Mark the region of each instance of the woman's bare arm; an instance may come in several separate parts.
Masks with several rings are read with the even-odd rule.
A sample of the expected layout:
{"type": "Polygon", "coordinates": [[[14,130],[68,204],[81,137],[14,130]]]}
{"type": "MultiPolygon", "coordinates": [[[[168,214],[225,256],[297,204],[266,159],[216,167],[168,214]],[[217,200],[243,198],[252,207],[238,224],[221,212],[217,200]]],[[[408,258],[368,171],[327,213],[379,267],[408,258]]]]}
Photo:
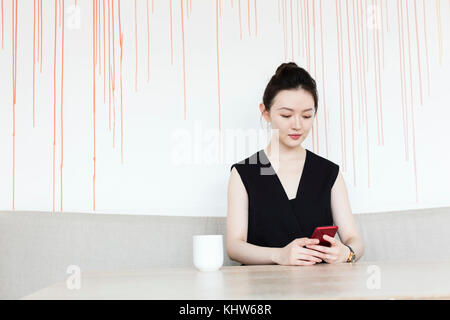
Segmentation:
{"type": "Polygon", "coordinates": [[[346,185],[340,170],[331,191],[331,206],[334,224],[339,227],[338,231],[340,239],[342,243],[350,246],[354,251],[356,260],[360,259],[364,252],[364,245],[358,230],[356,222],[352,213],[348,196],[346,185]]]}
{"type": "Polygon", "coordinates": [[[274,264],[275,256],[278,252],[280,248],[263,247],[247,243],[248,217],[248,195],[240,176],[234,166],[230,175],[228,187],[227,225],[226,244],[227,255],[233,260],[240,262],[247,265],[254,264],[274,264]]]}

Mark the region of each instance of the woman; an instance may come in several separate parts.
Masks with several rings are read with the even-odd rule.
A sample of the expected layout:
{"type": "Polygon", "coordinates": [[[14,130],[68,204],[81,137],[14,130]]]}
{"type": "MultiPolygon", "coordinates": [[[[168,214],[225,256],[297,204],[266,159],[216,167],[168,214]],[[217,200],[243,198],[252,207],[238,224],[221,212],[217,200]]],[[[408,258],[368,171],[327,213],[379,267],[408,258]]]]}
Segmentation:
{"type": "Polygon", "coordinates": [[[313,125],[318,106],[318,98],[315,80],[305,70],[291,62],[280,65],[266,87],[260,109],[262,115],[276,133],[266,148],[239,162],[232,165],[228,188],[227,233],[227,253],[231,259],[246,264],[314,265],[316,263],[356,262],[363,254],[364,246],[351,211],[345,183],[338,165],[306,149],[302,145],[313,125]],[[323,236],[330,243],[330,247],[318,245],[319,240],[310,238],[315,227],[337,225],[340,240],[323,236]]]}

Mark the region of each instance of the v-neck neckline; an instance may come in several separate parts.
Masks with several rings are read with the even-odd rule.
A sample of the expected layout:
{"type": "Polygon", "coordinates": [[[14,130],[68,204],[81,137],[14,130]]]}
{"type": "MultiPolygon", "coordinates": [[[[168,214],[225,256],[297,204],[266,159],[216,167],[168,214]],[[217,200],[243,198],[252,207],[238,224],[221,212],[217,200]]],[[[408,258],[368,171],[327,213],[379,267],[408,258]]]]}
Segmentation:
{"type": "Polygon", "coordinates": [[[270,166],[273,170],[275,178],[284,196],[285,200],[290,204],[291,200],[295,200],[299,198],[300,190],[303,184],[302,182],[303,180],[305,171],[309,156],[308,157],[309,150],[305,148],[306,153],[301,175],[299,181],[296,192],[295,198],[291,199],[290,200],[282,184],[280,179],[268,157],[264,149],[262,149],[262,153],[266,159],[267,161],[266,163],[270,164],[270,166]]]}

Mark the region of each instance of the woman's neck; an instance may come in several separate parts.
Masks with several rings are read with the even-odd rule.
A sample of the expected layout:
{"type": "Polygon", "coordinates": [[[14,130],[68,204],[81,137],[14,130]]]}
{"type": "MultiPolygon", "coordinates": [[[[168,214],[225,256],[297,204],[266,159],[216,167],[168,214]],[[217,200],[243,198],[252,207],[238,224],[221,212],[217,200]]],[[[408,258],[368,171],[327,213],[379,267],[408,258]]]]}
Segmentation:
{"type": "Polygon", "coordinates": [[[269,157],[273,157],[278,158],[280,162],[298,161],[304,159],[306,154],[306,149],[301,145],[300,145],[296,147],[289,147],[281,143],[278,143],[278,150],[275,150],[277,149],[272,150],[272,140],[267,147],[265,151],[268,156],[269,157]],[[275,152],[278,152],[278,155],[275,154],[275,152]],[[274,152],[274,154],[271,153],[274,152]]]}

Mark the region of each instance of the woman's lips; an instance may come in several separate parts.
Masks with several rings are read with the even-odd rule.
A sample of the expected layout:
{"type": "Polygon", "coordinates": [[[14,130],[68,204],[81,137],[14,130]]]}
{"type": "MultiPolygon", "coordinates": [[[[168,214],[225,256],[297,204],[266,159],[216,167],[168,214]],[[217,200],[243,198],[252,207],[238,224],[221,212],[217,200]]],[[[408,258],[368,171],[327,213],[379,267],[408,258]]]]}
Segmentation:
{"type": "Polygon", "coordinates": [[[289,135],[292,139],[297,140],[300,138],[301,134],[291,134],[289,135]]]}

